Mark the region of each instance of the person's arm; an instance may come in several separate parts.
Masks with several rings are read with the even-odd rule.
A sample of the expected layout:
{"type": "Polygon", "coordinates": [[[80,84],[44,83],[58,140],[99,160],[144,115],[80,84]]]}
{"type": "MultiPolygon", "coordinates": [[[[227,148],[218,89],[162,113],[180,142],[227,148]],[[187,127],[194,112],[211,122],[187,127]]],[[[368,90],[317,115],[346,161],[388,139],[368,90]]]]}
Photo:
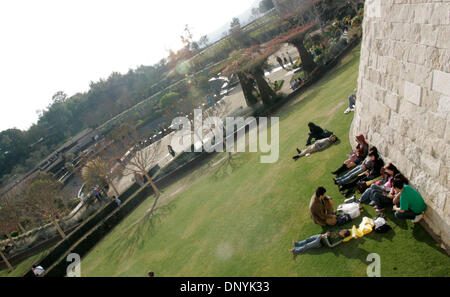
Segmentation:
{"type": "Polygon", "coordinates": [[[341,244],[343,240],[342,238],[334,243],[332,245],[329,241],[327,234],[324,234],[322,238],[324,242],[328,247],[332,248],[340,244],[340,242],[341,244]]]}

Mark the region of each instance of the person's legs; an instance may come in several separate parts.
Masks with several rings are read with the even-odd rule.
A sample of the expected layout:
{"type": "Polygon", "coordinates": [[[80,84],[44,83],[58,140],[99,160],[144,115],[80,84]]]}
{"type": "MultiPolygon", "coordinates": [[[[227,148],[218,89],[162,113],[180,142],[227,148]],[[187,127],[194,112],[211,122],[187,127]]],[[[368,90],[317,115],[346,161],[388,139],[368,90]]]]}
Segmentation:
{"type": "Polygon", "coordinates": [[[363,203],[370,202],[372,195],[374,192],[375,191],[371,188],[369,188],[365,190],[360,199],[360,203],[363,203]]]}
{"type": "Polygon", "coordinates": [[[330,219],[326,219],[326,224],[329,226],[335,226],[337,223],[337,218],[328,218],[330,219]]]}
{"type": "Polygon", "coordinates": [[[312,153],[317,152],[316,146],[314,145],[310,145],[312,146],[309,146],[298,155],[300,157],[302,157],[309,153],[312,153]]]}
{"type": "Polygon", "coordinates": [[[310,237],[300,242],[295,242],[294,245],[293,253],[295,254],[304,252],[309,249],[314,248],[319,248],[322,246],[321,241],[321,234],[319,234],[310,237]]]}
{"type": "Polygon", "coordinates": [[[362,170],[362,166],[360,165],[350,170],[350,171],[346,173],[342,176],[336,178],[336,180],[337,182],[341,180],[349,177],[355,174],[357,174],[361,173],[360,170],[362,170]],[[358,172],[360,173],[357,173],[358,172]]]}
{"type": "Polygon", "coordinates": [[[395,216],[399,219],[407,219],[414,220],[417,214],[410,210],[404,212],[400,212],[396,211],[395,214],[395,216]]]}
{"type": "Polygon", "coordinates": [[[336,181],[338,185],[343,185],[351,183],[357,179],[358,179],[359,174],[360,174],[365,171],[364,170],[362,167],[363,166],[357,166],[356,168],[352,169],[352,173],[347,175],[344,177],[336,181]]]}
{"type": "Polygon", "coordinates": [[[375,192],[372,197],[372,201],[376,202],[375,203],[375,205],[379,210],[383,209],[388,206],[392,205],[392,199],[389,198],[380,193],[375,192]]]}

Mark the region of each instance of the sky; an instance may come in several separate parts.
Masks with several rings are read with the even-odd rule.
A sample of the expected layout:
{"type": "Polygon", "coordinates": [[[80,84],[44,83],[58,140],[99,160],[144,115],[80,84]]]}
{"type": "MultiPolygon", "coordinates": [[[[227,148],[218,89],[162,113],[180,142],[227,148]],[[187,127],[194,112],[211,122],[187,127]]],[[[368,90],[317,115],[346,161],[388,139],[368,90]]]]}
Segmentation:
{"type": "Polygon", "coordinates": [[[61,90],[70,95],[89,90],[89,83],[107,77],[114,71],[124,73],[141,65],[152,65],[168,55],[169,48],[176,50],[182,47],[180,37],[187,23],[195,40],[217,29],[249,8],[255,0],[163,0],[159,1],[151,0],[16,0],[12,1],[0,1],[0,131],[14,127],[25,130],[38,120],[38,110],[43,110],[50,104],[52,95],[61,90]]]}

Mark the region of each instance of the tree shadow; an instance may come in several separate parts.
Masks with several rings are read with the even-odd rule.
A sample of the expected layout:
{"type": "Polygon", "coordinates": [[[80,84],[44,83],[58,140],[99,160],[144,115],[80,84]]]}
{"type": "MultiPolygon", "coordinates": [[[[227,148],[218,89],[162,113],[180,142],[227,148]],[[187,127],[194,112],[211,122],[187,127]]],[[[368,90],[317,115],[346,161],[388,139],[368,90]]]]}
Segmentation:
{"type": "Polygon", "coordinates": [[[246,160],[246,158],[244,158],[243,154],[231,154],[229,151],[223,161],[213,167],[212,172],[212,178],[217,181],[218,180],[228,176],[232,175],[235,170],[236,170],[244,164],[246,160]]]}
{"type": "Polygon", "coordinates": [[[318,248],[308,250],[303,253],[298,254],[293,256],[293,260],[298,261],[298,258],[301,258],[302,255],[320,255],[328,253],[332,253],[336,256],[341,255],[349,259],[357,259],[366,264],[367,263],[366,259],[368,254],[367,250],[357,247],[361,244],[365,242],[365,238],[359,238],[357,239],[353,239],[348,242],[344,242],[333,248],[330,248],[325,246],[318,248]]]}
{"type": "Polygon", "coordinates": [[[395,217],[394,212],[390,208],[392,207],[387,207],[385,211],[384,210],[385,217],[397,226],[404,230],[408,230],[409,229],[408,227],[407,220],[401,219],[397,219],[399,218],[395,217]]]}
{"type": "Polygon", "coordinates": [[[442,248],[439,242],[434,239],[426,230],[424,227],[417,223],[415,223],[413,229],[413,237],[418,241],[426,243],[428,245],[439,252],[443,254],[448,256],[449,255],[447,251],[442,248]]]}
{"type": "Polygon", "coordinates": [[[111,252],[107,258],[110,261],[118,261],[122,257],[130,257],[138,250],[142,248],[147,240],[155,233],[156,225],[161,222],[162,218],[170,214],[174,210],[174,205],[169,203],[155,208],[152,213],[146,212],[142,217],[122,231],[121,240],[116,243],[114,247],[112,247],[111,252]]]}

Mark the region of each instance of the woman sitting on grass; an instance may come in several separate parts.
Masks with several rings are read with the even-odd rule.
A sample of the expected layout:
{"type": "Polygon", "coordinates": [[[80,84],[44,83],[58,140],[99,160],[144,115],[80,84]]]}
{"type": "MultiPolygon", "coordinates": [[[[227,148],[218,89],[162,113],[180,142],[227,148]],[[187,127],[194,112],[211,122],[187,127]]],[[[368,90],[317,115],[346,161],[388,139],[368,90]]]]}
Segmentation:
{"type": "Polygon", "coordinates": [[[394,177],[399,173],[398,169],[391,162],[382,169],[383,179],[373,184],[367,189],[365,190],[360,199],[355,202],[361,203],[365,203],[370,201],[369,205],[375,205],[375,199],[382,201],[387,200],[385,201],[392,204],[393,194],[393,189],[392,185],[394,177]]]}
{"type": "Polygon", "coordinates": [[[350,230],[344,229],[337,232],[326,232],[328,233],[314,235],[304,240],[299,242],[293,241],[294,248],[288,251],[295,256],[300,253],[303,253],[308,250],[314,248],[319,248],[325,246],[332,248],[342,243],[343,239],[347,237],[350,233],[350,230]]]}
{"type": "Polygon", "coordinates": [[[298,160],[300,157],[316,152],[321,151],[329,147],[333,144],[338,142],[340,140],[334,135],[331,136],[323,139],[319,140],[302,151],[301,150],[297,148],[297,150],[298,154],[293,157],[294,160],[298,160]]]}
{"type": "Polygon", "coordinates": [[[380,158],[377,152],[373,151],[369,153],[369,157],[371,158],[371,168],[367,170],[364,174],[358,175],[357,179],[350,183],[343,185],[339,186],[339,189],[342,194],[344,194],[343,191],[355,187],[358,182],[361,181],[371,181],[381,176],[381,169],[382,169],[384,165],[384,161],[380,158]]]}
{"type": "Polygon", "coordinates": [[[363,162],[367,155],[369,146],[364,137],[361,133],[360,135],[356,136],[356,140],[358,144],[355,150],[356,151],[351,152],[350,155],[349,159],[347,159],[341,167],[332,173],[332,174],[339,175],[344,172],[351,168],[355,167],[355,166],[360,164],[363,162]]]}
{"type": "MultiPolygon", "coordinates": [[[[353,182],[357,179],[358,175],[372,168],[372,159],[368,155],[363,162],[352,169],[348,172],[341,176],[336,178],[333,178],[335,184],[339,186],[347,184],[353,182]]],[[[378,152],[376,147],[373,146],[369,148],[369,154],[372,152],[378,152]]]]}

